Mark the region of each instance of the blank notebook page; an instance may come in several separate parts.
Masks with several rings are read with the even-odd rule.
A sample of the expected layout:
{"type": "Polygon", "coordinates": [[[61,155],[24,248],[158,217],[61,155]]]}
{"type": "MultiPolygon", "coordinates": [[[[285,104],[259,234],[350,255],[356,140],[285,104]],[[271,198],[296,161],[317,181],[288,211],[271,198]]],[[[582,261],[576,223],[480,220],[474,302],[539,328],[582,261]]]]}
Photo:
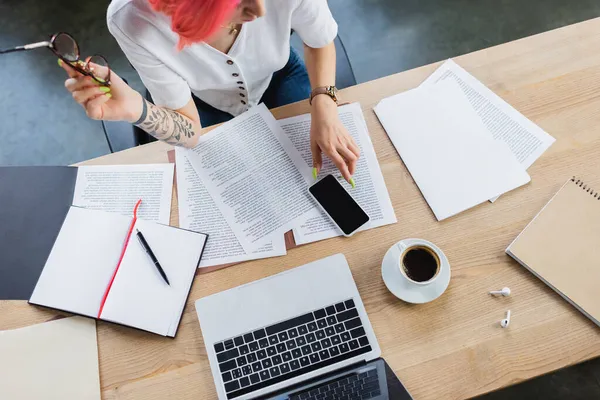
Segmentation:
{"type": "Polygon", "coordinates": [[[123,324],[167,336],[174,336],[195,274],[207,235],[141,220],[137,220],[124,257],[104,307],[101,319],[123,324]],[[170,282],[170,286],[165,282],[136,237],[135,228],[142,233],[162,267],[170,282]]]}
{"type": "Polygon", "coordinates": [[[117,264],[128,229],[132,218],[116,214],[71,207],[69,211],[32,295],[30,299],[31,303],[67,311],[96,318],[105,291],[117,264]]]}

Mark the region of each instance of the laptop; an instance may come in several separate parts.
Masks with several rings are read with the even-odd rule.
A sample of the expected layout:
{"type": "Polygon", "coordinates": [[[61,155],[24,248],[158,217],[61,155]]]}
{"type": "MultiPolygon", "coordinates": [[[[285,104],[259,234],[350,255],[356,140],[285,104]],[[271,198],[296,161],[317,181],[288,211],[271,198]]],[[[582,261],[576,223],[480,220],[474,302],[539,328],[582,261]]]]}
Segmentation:
{"type": "Polygon", "coordinates": [[[197,300],[195,304],[218,396],[220,400],[241,399],[386,399],[403,400],[412,398],[380,356],[381,351],[344,255],[337,254],[276,275],[197,300]]]}

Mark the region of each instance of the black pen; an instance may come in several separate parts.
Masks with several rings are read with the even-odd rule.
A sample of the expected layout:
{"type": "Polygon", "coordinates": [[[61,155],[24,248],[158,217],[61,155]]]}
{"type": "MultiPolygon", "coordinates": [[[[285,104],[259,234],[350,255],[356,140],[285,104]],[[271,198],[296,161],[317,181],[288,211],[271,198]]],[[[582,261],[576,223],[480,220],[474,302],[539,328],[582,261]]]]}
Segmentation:
{"type": "Polygon", "coordinates": [[[168,279],[165,273],[156,257],[152,251],[144,237],[140,231],[136,229],[136,235],[140,243],[144,249],[151,259],[154,265],[157,269],[166,283],[170,286],[169,280],[168,279]]]}

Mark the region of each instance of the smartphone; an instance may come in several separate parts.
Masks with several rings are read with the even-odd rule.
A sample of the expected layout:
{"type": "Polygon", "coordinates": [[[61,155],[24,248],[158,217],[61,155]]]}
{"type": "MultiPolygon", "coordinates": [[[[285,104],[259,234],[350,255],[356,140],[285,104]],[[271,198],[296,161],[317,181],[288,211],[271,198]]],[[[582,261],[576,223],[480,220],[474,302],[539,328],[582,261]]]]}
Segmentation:
{"type": "Polygon", "coordinates": [[[329,174],[309,187],[309,193],[314,198],[321,208],[337,226],[345,236],[350,236],[355,233],[358,229],[367,223],[370,219],[368,215],[352,197],[349,193],[333,175],[329,174]]]}

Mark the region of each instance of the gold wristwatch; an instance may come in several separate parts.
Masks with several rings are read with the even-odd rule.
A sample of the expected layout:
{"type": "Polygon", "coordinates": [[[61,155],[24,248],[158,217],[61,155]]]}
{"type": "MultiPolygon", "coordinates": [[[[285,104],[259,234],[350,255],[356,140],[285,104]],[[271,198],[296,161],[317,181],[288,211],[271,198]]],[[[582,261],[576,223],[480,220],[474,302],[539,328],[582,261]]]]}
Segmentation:
{"type": "Polygon", "coordinates": [[[310,97],[309,104],[313,105],[312,104],[312,101],[315,96],[322,94],[328,95],[336,104],[339,104],[337,94],[338,89],[334,86],[324,86],[322,87],[318,87],[313,90],[312,91],[310,97]]]}

